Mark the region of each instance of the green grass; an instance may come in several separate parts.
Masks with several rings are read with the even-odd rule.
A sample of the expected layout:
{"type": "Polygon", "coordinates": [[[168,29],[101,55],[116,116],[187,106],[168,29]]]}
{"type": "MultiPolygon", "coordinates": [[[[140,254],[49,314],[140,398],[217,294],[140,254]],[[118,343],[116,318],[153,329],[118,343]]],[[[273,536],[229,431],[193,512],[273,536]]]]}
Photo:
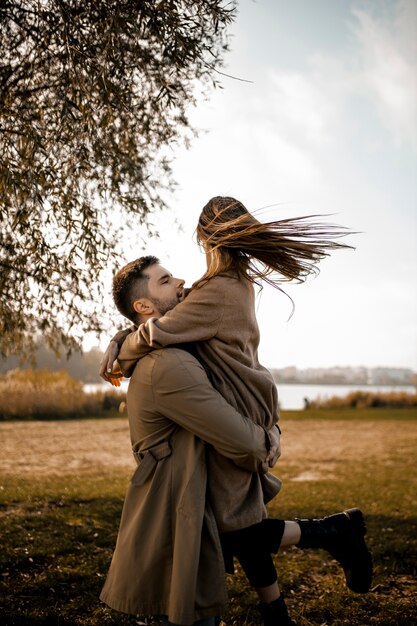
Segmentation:
{"type": "MultiPolygon", "coordinates": [[[[98,599],[115,543],[123,500],[130,472],[110,468],[105,472],[56,476],[22,475],[0,477],[0,518],[1,626],[97,626],[139,624],[136,618],[112,611],[100,603],[98,599]]],[[[346,589],[340,567],[323,552],[303,551],[293,548],[279,555],[276,561],[281,586],[286,596],[290,612],[300,626],[373,626],[410,626],[417,623],[417,612],[413,598],[417,590],[416,575],[417,518],[415,456],[412,443],[392,441],[392,434],[383,458],[362,458],[355,463],[340,463],[328,478],[299,482],[290,480],[303,468],[303,458],[280,464],[278,473],[284,481],[283,490],[270,509],[270,515],[288,519],[324,515],[356,504],[363,509],[367,518],[369,544],[373,554],[375,569],[374,587],[369,594],[355,595],[346,589]]],[[[308,427],[310,421],[322,417],[323,432],[331,428],[330,419],[345,419],[348,433],[350,420],[367,419],[382,435],[395,417],[398,434],[413,417],[409,410],[390,411],[390,417],[381,410],[368,409],[360,415],[361,411],[286,412],[282,422],[301,420],[308,427]]],[[[261,623],[255,610],[256,598],[238,567],[236,575],[228,578],[230,605],[224,620],[228,625],[250,626],[261,623]]]]}

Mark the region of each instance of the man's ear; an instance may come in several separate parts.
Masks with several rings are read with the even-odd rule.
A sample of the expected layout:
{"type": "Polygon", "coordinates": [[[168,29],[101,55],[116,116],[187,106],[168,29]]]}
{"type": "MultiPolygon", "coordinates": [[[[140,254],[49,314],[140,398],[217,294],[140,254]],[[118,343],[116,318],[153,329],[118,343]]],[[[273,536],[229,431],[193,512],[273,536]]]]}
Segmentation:
{"type": "Polygon", "coordinates": [[[152,303],[149,299],[145,298],[142,298],[135,301],[134,300],[133,306],[134,310],[140,315],[148,315],[152,313],[154,309],[154,307],[152,303]]]}

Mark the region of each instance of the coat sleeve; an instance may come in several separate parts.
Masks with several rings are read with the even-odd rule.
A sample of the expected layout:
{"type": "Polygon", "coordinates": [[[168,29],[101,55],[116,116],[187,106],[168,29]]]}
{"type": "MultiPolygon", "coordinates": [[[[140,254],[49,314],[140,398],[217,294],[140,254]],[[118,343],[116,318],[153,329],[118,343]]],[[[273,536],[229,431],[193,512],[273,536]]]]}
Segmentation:
{"type": "Polygon", "coordinates": [[[159,319],[153,318],[140,325],[138,329],[127,336],[121,347],[118,359],[121,370],[125,376],[130,376],[137,361],[152,350],[176,344],[190,343],[209,339],[216,335],[224,311],[225,291],[225,284],[221,278],[213,278],[200,288],[191,291],[184,301],[175,306],[176,307],[159,319]]]}
{"type": "Polygon", "coordinates": [[[238,413],[211,385],[203,368],[195,358],[183,350],[173,349],[165,349],[155,361],[152,376],[152,383],[155,407],[158,412],[213,446],[221,454],[231,459],[238,465],[250,471],[266,472],[267,468],[264,463],[267,453],[266,445],[269,440],[264,429],[238,413]]]}

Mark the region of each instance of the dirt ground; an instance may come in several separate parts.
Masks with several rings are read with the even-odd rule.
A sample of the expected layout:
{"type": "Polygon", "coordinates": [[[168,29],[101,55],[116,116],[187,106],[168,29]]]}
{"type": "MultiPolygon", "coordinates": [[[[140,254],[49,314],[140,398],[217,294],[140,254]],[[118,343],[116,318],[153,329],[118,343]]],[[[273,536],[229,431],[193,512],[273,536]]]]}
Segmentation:
{"type": "MultiPolygon", "coordinates": [[[[129,469],[135,466],[132,455],[127,420],[117,418],[102,420],[91,420],[10,422],[0,423],[1,454],[0,459],[0,473],[4,475],[37,474],[58,474],[95,472],[101,467],[105,468],[114,467],[129,469]]],[[[358,458],[389,458],[390,449],[406,454],[417,447],[417,429],[414,422],[383,421],[380,428],[377,422],[314,420],[289,420],[282,422],[282,453],[281,462],[302,463],[302,471],[291,480],[319,480],[325,470],[327,479],[337,464],[344,460],[348,461],[358,458]]]]}

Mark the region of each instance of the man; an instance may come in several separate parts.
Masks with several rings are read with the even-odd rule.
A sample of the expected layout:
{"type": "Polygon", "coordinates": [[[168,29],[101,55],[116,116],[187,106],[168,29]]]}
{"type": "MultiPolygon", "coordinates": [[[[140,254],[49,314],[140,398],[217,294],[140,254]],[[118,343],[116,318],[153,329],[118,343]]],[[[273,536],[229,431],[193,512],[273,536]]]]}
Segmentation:
{"type": "MultiPolygon", "coordinates": [[[[224,564],[216,524],[206,494],[206,469],[204,440],[248,471],[264,471],[270,440],[263,429],[237,413],[210,384],[203,368],[191,353],[183,349],[171,348],[152,352],[137,364],[130,382],[127,399],[131,439],[134,453],[139,464],[130,484],[123,510],[117,543],[107,579],[100,598],[111,607],[127,613],[150,615],[167,615],[170,622],[175,624],[212,623],[215,616],[223,612],[226,601],[224,564]]],[[[128,265],[117,274],[114,281],[114,294],[119,310],[133,321],[144,321],[150,317],[160,317],[184,297],[183,281],[174,278],[151,257],[145,257],[128,265]]],[[[275,433],[272,457],[278,453],[278,439],[275,433]]]]}
{"type": "MultiPolygon", "coordinates": [[[[251,583],[257,590],[261,589],[265,599],[261,598],[260,608],[265,626],[294,624],[288,615],[282,596],[276,596],[277,585],[265,582],[264,569],[268,580],[272,580],[276,572],[267,571],[267,561],[261,561],[259,557],[261,552],[268,555],[283,546],[296,545],[301,548],[325,548],[344,568],[348,586],[354,591],[363,592],[369,589],[372,577],[372,562],[364,541],[365,528],[362,514],[356,509],[352,509],[320,520],[285,521],[274,519],[263,519],[261,523],[231,532],[222,532],[221,539],[227,555],[233,554],[238,557],[251,583]]],[[[135,323],[145,322],[153,317],[159,318],[162,311],[166,313],[183,299],[183,281],[173,278],[169,272],[160,266],[156,257],[143,257],[123,268],[115,277],[114,286],[115,302],[120,312],[135,323]]],[[[180,380],[175,382],[181,389],[166,388],[165,377],[147,376],[148,391],[153,391],[162,414],[176,421],[180,419],[176,411],[179,405],[182,416],[183,412],[181,393],[189,390],[188,399],[193,402],[197,397],[197,404],[191,409],[192,423],[182,421],[181,425],[211,442],[222,453],[217,441],[210,441],[210,432],[215,408],[212,404],[209,411],[205,411],[207,403],[202,401],[207,379],[196,381],[195,377],[191,376],[194,383],[191,387],[180,380]],[[196,423],[202,419],[201,430],[196,430],[196,423]],[[162,402],[160,394],[169,398],[169,402],[162,402]]],[[[173,351],[172,347],[150,353],[137,364],[129,389],[130,395],[139,368],[153,354],[160,365],[162,356],[173,351]]],[[[178,351],[178,346],[175,351],[178,362],[174,367],[177,375],[190,365],[190,355],[178,351]]],[[[147,420],[149,426],[154,423],[155,416],[149,418],[140,405],[139,397],[138,421],[147,420]]],[[[113,355],[103,358],[102,373],[113,360],[113,355]]],[[[223,438],[224,422],[222,418],[218,424],[218,435],[223,438]]],[[[190,380],[189,372],[183,375],[190,380]]],[[[230,456],[230,450],[224,456],[230,456]]]]}

